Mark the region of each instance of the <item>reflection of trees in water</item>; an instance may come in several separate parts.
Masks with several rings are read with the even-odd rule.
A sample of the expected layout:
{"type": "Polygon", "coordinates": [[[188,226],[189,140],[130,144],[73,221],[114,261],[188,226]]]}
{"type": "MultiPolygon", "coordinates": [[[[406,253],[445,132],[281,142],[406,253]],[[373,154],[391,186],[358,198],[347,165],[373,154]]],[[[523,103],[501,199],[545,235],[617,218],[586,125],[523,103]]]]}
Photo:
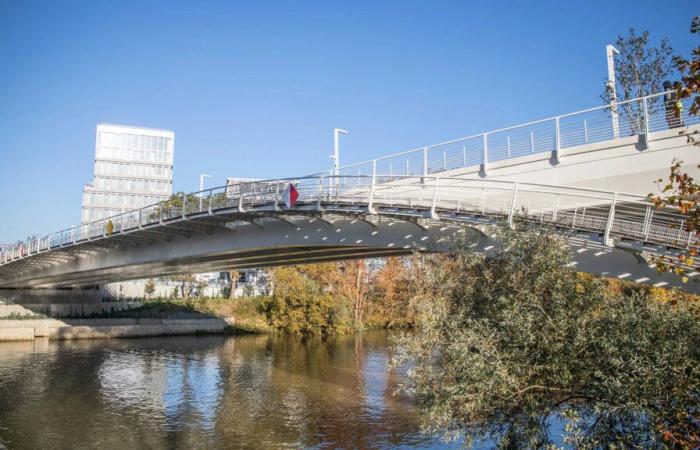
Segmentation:
{"type": "MultiPolygon", "coordinates": [[[[38,354],[25,351],[25,361],[8,360],[6,346],[0,346],[0,366],[12,375],[0,377],[0,423],[7,429],[0,432],[12,447],[33,448],[74,448],[84,446],[97,446],[109,448],[171,447],[172,437],[181,440],[183,433],[171,433],[178,428],[190,430],[205,429],[208,421],[213,423],[216,408],[211,399],[212,374],[218,375],[218,367],[207,354],[206,345],[203,351],[192,351],[206,342],[200,339],[195,346],[188,348],[190,358],[169,354],[158,349],[157,341],[165,348],[169,344],[162,340],[101,341],[77,341],[52,343],[48,345],[45,353],[38,354]],[[170,389],[185,392],[180,410],[172,409],[179,417],[168,417],[167,381],[169,376],[167,366],[174,361],[189,368],[181,386],[170,385],[170,389]]],[[[196,441],[205,442],[199,432],[196,441]]]]}
{"type": "Polygon", "coordinates": [[[217,419],[217,430],[222,434],[223,444],[277,445],[282,444],[309,446],[323,442],[340,447],[367,447],[382,444],[398,444],[405,440],[407,430],[418,430],[417,412],[403,399],[392,395],[398,379],[387,372],[386,332],[343,336],[327,340],[281,336],[267,336],[232,340],[222,347],[222,369],[227,375],[223,379],[225,395],[222,400],[222,412],[217,419]]]}
{"type": "Polygon", "coordinates": [[[325,442],[338,447],[366,447],[405,443],[409,433],[418,429],[416,410],[403,399],[392,395],[399,379],[385,369],[388,360],[386,332],[342,336],[328,341],[280,336],[247,336],[227,338],[178,338],[91,342],[64,345],[52,343],[47,353],[35,354],[24,348],[19,356],[0,351],[0,427],[0,438],[7,440],[10,447],[53,448],[95,447],[118,448],[268,447],[283,445],[310,446],[325,442]]]}

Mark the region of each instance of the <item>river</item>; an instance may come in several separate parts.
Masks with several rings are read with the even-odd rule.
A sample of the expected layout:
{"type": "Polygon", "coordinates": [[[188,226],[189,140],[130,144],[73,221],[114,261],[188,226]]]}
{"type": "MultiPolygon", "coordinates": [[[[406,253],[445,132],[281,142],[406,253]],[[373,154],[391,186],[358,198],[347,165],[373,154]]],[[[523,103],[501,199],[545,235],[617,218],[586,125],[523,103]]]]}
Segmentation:
{"type": "Polygon", "coordinates": [[[387,369],[390,358],[389,332],[373,331],[344,336],[326,341],[288,336],[202,336],[90,341],[42,341],[0,344],[0,448],[70,449],[81,448],[107,449],[274,448],[433,448],[459,447],[419,433],[420,413],[410,399],[393,394],[401,380],[401,374],[387,369]]]}

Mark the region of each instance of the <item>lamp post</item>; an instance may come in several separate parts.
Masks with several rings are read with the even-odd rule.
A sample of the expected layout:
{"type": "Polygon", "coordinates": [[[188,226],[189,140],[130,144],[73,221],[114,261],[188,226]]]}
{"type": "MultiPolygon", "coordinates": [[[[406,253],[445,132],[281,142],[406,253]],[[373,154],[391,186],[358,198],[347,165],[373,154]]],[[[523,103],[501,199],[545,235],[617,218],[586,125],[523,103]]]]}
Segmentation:
{"type": "Polygon", "coordinates": [[[613,136],[615,138],[619,137],[619,128],[618,115],[616,103],[616,84],[614,64],[614,55],[620,52],[612,45],[607,45],[606,48],[608,75],[608,89],[610,93],[613,136]]]}
{"type": "Polygon", "coordinates": [[[331,176],[335,176],[335,183],[331,180],[330,186],[334,184],[339,187],[339,180],[338,178],[340,165],[339,164],[339,135],[342,134],[348,135],[348,131],[339,128],[335,128],[333,131],[334,142],[333,153],[330,157],[333,161],[333,168],[331,171],[331,176]]]}
{"type": "Polygon", "coordinates": [[[212,178],[212,176],[207,174],[200,174],[199,195],[199,209],[201,212],[202,208],[202,197],[203,193],[202,192],[204,189],[204,179],[207,178],[212,178]]]}

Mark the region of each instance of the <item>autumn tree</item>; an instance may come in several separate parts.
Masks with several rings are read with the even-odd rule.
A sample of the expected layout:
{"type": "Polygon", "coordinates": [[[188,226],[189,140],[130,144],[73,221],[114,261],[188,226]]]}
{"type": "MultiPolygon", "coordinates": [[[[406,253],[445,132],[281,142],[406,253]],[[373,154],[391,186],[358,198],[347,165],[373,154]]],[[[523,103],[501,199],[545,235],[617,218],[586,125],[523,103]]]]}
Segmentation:
{"type": "Polygon", "coordinates": [[[327,280],[328,281],[333,293],[348,300],[352,306],[353,312],[353,320],[356,328],[362,328],[366,309],[369,289],[369,275],[366,260],[351,260],[337,263],[338,267],[336,271],[331,271],[327,280]]]}
{"type": "Polygon", "coordinates": [[[377,270],[370,287],[369,324],[377,327],[388,328],[413,326],[415,318],[411,302],[415,294],[413,290],[417,267],[420,261],[420,256],[412,257],[391,257],[384,260],[384,264],[377,270]]]}
{"type": "Polygon", "coordinates": [[[230,284],[229,298],[232,299],[235,297],[235,293],[240,277],[240,271],[239,271],[235,269],[229,270],[230,284]]]}
{"type": "Polygon", "coordinates": [[[144,293],[145,293],[147,297],[152,296],[155,292],[156,287],[153,279],[148,279],[150,280],[147,280],[144,286],[144,293]]]}
{"type": "MultiPolygon", "coordinates": [[[[676,207],[685,217],[684,225],[687,231],[693,233],[697,236],[700,232],[700,186],[697,180],[686,172],[680,160],[674,159],[667,179],[656,180],[661,186],[662,195],[650,194],[650,199],[659,207],[676,207]]],[[[692,99],[687,114],[697,116],[700,112],[700,57],[700,45],[692,50],[691,59],[676,55],[673,60],[682,77],[675,84],[677,102],[675,106],[677,115],[681,116],[683,106],[682,99],[692,99]]],[[[682,254],[677,261],[662,257],[655,261],[658,270],[666,272],[674,272],[687,281],[687,271],[693,266],[696,253],[695,249],[690,249],[686,254],[682,254]]],[[[690,132],[686,125],[678,133],[686,135],[690,144],[700,145],[697,137],[698,131],[690,132]]],[[[690,30],[692,34],[700,34],[700,17],[696,16],[692,20],[690,30]]]]}
{"type": "Polygon", "coordinates": [[[262,303],[263,311],[272,327],[291,333],[302,334],[331,335],[347,331],[353,327],[349,309],[343,298],[334,293],[333,280],[337,278],[338,266],[334,263],[304,265],[277,267],[272,272],[272,278],[274,287],[272,295],[263,299],[262,303]]]}

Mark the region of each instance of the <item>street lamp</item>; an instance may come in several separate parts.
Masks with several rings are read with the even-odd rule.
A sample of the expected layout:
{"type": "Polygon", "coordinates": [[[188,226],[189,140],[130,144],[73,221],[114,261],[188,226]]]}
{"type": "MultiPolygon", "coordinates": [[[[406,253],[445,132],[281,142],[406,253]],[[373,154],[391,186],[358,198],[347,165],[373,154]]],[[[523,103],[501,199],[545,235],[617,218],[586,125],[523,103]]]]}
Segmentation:
{"type": "MultiPolygon", "coordinates": [[[[335,182],[336,186],[340,184],[338,178],[340,165],[339,164],[339,135],[342,134],[348,135],[348,131],[338,128],[333,129],[334,142],[333,153],[330,157],[333,161],[333,168],[331,171],[331,175],[336,177],[335,182]]],[[[331,182],[330,184],[331,186],[335,183],[331,182]]]]}
{"type": "Polygon", "coordinates": [[[608,75],[608,90],[610,94],[611,106],[611,112],[613,132],[613,137],[616,138],[619,136],[619,130],[618,115],[616,103],[616,84],[614,64],[614,55],[620,52],[612,45],[607,45],[606,48],[608,75]]]}
{"type": "Polygon", "coordinates": [[[201,212],[202,208],[202,197],[203,193],[202,192],[204,189],[204,179],[207,178],[212,178],[212,176],[207,174],[200,174],[199,195],[199,209],[201,212]]]}

